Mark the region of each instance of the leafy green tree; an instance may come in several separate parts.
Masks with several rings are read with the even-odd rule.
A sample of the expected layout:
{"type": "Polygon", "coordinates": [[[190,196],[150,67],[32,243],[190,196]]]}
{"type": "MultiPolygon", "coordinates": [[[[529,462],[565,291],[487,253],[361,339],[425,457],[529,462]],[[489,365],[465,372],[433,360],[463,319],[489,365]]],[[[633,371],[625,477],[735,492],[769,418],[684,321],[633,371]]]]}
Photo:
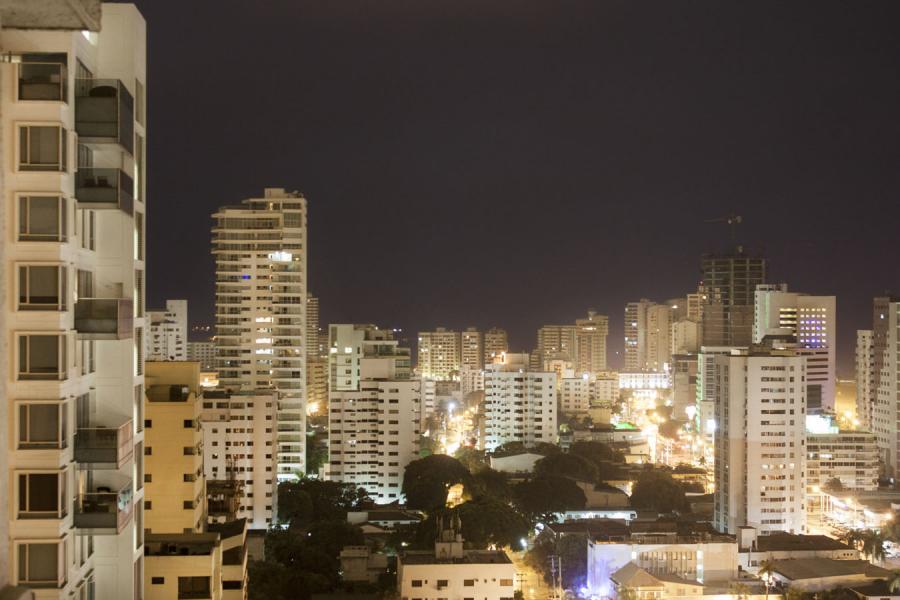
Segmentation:
{"type": "Polygon", "coordinates": [[[546,475],[532,478],[515,485],[513,489],[514,502],[521,512],[527,516],[532,523],[540,521],[551,522],[555,520],[554,513],[584,509],[586,502],[585,494],[572,479],[554,475],[546,475]]]}
{"type": "Polygon", "coordinates": [[[571,478],[580,481],[593,482],[597,481],[598,470],[595,464],[584,457],[574,454],[557,453],[547,456],[536,462],[534,468],[535,476],[548,475],[557,475],[571,478]]]}
{"type": "Polygon", "coordinates": [[[624,462],[624,458],[622,454],[616,451],[607,444],[595,441],[577,441],[570,448],[569,453],[583,457],[596,464],[603,462],[624,462]]]}
{"type": "Polygon", "coordinates": [[[432,455],[411,462],[406,467],[402,489],[408,507],[413,509],[434,510],[442,507],[446,504],[447,494],[450,487],[461,482],[467,488],[471,488],[472,479],[470,473],[462,463],[453,457],[445,455],[432,455]]]}
{"type": "Polygon", "coordinates": [[[768,600],[770,586],[775,572],[775,565],[773,561],[769,560],[765,560],[760,566],[758,570],[758,576],[765,582],[766,600],[768,600]]]}
{"type": "Polygon", "coordinates": [[[503,502],[509,502],[512,498],[512,490],[509,484],[507,475],[505,473],[488,468],[476,472],[473,476],[473,495],[478,496],[488,496],[503,502]]]}
{"type": "Polygon", "coordinates": [[[562,582],[564,588],[570,588],[579,589],[585,585],[586,581],[587,551],[587,536],[583,534],[571,534],[557,537],[547,536],[541,538],[528,552],[525,557],[525,562],[542,575],[546,583],[554,585],[552,573],[550,567],[550,556],[555,555],[560,556],[562,565],[562,582]]]}
{"type": "Polygon", "coordinates": [[[489,463],[484,452],[473,447],[469,446],[461,446],[453,456],[462,463],[470,472],[474,474],[484,469],[489,468],[489,463]]]}
{"type": "Polygon", "coordinates": [[[463,536],[467,543],[475,547],[484,548],[491,544],[499,546],[509,546],[517,550],[521,548],[520,540],[527,537],[530,531],[530,524],[528,520],[508,504],[489,497],[483,496],[459,505],[456,509],[461,523],[463,536]]]}
{"type": "Polygon", "coordinates": [[[839,477],[834,477],[827,480],[823,487],[826,491],[833,492],[839,492],[845,490],[839,477]]]}
{"type": "Polygon", "coordinates": [[[894,592],[900,589],[900,570],[894,570],[887,580],[889,591],[894,592]]]}
{"type": "Polygon", "coordinates": [[[307,458],[306,465],[306,475],[317,475],[321,466],[328,460],[327,433],[323,431],[317,430],[311,435],[306,435],[306,454],[307,458]]]}
{"type": "Polygon", "coordinates": [[[689,510],[689,504],[682,488],[672,477],[668,472],[657,469],[643,471],[634,485],[630,501],[633,508],[654,510],[661,513],[689,510]]]}
{"type": "Polygon", "coordinates": [[[337,482],[306,478],[297,481],[287,481],[279,484],[278,491],[279,521],[302,525],[312,521],[336,519],[346,520],[347,511],[373,505],[372,500],[364,489],[337,482]]]}
{"type": "Polygon", "coordinates": [[[527,451],[546,456],[557,454],[562,452],[561,448],[558,445],[546,442],[539,442],[527,450],[527,451]]]}
{"type": "Polygon", "coordinates": [[[527,450],[523,442],[514,441],[516,442],[507,442],[494,449],[492,453],[495,456],[504,456],[518,454],[526,452],[527,450]]]}

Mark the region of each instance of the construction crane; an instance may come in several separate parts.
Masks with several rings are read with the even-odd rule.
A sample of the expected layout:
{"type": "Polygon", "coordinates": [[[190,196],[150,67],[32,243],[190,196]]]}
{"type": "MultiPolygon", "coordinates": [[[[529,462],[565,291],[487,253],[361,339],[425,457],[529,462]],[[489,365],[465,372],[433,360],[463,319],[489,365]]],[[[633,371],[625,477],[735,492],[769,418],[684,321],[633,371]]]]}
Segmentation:
{"type": "Polygon", "coordinates": [[[729,215],[717,218],[704,220],[705,223],[724,223],[728,225],[730,229],[730,234],[732,246],[736,246],[735,226],[742,223],[743,217],[730,212],[729,215]]]}

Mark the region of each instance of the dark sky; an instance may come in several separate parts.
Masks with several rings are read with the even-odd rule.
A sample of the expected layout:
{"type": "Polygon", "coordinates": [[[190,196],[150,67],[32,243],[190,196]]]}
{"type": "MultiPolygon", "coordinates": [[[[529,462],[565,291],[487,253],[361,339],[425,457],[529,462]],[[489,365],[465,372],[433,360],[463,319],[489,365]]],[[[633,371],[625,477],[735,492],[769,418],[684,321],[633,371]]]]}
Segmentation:
{"type": "Polygon", "coordinates": [[[900,119],[900,2],[799,2],[491,0],[141,1],[150,28],[149,302],[154,307],[175,296],[188,298],[193,323],[212,323],[213,263],[209,254],[210,212],[272,186],[301,190],[309,200],[309,290],[322,298],[323,322],[373,322],[412,331],[436,327],[503,326],[515,348],[532,348],[536,328],[543,323],[570,322],[591,306],[611,317],[610,353],[621,350],[624,302],[644,297],[660,300],[685,293],[697,285],[700,253],[727,245],[728,228],[703,222],[735,211],[745,217],[738,238],[769,256],[771,281],[788,281],[794,290],[838,295],[840,373],[851,374],[855,329],[869,326],[872,295],[900,287],[900,119]]]}

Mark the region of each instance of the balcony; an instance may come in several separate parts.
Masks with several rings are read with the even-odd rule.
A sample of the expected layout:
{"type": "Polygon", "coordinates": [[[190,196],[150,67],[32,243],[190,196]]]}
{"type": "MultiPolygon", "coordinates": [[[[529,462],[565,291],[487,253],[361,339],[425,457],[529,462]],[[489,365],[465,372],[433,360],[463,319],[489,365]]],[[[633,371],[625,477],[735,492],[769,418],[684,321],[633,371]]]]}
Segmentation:
{"type": "Polygon", "coordinates": [[[81,532],[99,535],[114,535],[120,533],[131,519],[133,508],[133,484],[129,481],[117,489],[111,485],[95,484],[90,491],[80,494],[76,500],[76,508],[74,518],[75,527],[86,531],[81,532]]]}
{"type": "Polygon", "coordinates": [[[67,87],[68,75],[67,76],[66,54],[31,54],[22,56],[22,62],[19,66],[18,89],[18,100],[23,101],[68,101],[67,87]]]}
{"type": "Polygon", "coordinates": [[[133,456],[133,421],[129,419],[117,427],[104,426],[99,424],[87,427],[78,427],[75,441],[75,460],[82,465],[97,468],[119,469],[133,456]]]}
{"type": "Polygon", "coordinates": [[[133,191],[134,187],[133,179],[122,170],[115,168],[79,168],[76,174],[76,187],[75,192],[78,208],[95,209],[118,209],[132,216],[134,201],[133,191]]]}
{"type": "Polygon", "coordinates": [[[80,339],[91,340],[117,340],[128,339],[132,337],[133,322],[133,305],[131,299],[123,298],[79,298],[75,305],[75,328],[80,339]]]}
{"type": "Polygon", "coordinates": [[[82,143],[118,144],[130,154],[133,154],[134,136],[134,102],[133,97],[121,81],[116,79],[77,79],[75,92],[76,104],[76,130],[82,143]]]}

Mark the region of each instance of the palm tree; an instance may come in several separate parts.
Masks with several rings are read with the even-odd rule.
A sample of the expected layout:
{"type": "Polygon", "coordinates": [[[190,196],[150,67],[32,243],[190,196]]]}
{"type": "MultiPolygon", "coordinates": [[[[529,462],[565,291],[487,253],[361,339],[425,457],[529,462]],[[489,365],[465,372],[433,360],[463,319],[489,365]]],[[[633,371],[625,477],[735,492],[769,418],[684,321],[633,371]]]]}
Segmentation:
{"type": "Polygon", "coordinates": [[[739,582],[733,582],[729,587],[729,592],[734,595],[737,596],[738,600],[747,600],[750,591],[748,586],[746,584],[739,582]]]}
{"type": "Polygon", "coordinates": [[[771,581],[775,571],[775,566],[774,562],[770,560],[765,560],[760,566],[758,570],[758,576],[764,581],[766,590],[766,600],[768,600],[771,581]]]}
{"type": "Polygon", "coordinates": [[[889,590],[889,591],[893,592],[900,589],[900,571],[895,570],[890,577],[886,580],[889,590]]]}
{"type": "Polygon", "coordinates": [[[885,537],[881,532],[873,530],[866,530],[862,536],[862,546],[863,554],[868,557],[871,562],[881,562],[885,556],[884,545],[885,537]]]}

